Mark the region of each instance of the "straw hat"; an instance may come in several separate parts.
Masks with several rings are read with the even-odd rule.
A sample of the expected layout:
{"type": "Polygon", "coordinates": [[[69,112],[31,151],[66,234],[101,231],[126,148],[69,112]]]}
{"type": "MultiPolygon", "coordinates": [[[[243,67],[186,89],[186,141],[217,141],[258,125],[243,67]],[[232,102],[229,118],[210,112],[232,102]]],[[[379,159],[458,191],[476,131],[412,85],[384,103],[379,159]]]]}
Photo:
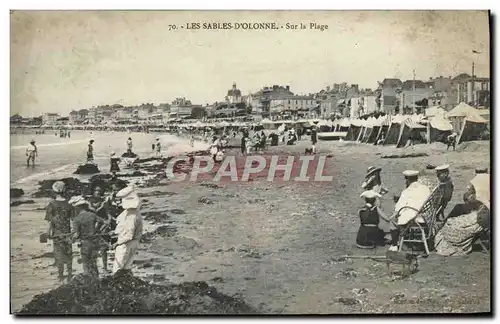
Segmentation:
{"type": "Polygon", "coordinates": [[[370,199],[383,197],[380,194],[373,190],[367,190],[369,191],[365,191],[359,196],[362,198],[366,198],[370,199]]]}
{"type": "Polygon", "coordinates": [[[368,166],[367,172],[365,176],[365,178],[368,178],[374,174],[381,171],[382,169],[378,167],[370,166],[369,168],[368,166]]]}
{"type": "Polygon", "coordinates": [[[64,191],[65,187],[65,183],[61,181],[56,181],[52,186],[52,190],[56,193],[62,193],[64,191]]]}
{"type": "Polygon", "coordinates": [[[80,206],[81,205],[88,204],[88,203],[83,196],[74,196],[67,202],[70,204],[74,207],[80,206]]]}
{"type": "Polygon", "coordinates": [[[419,175],[419,171],[413,170],[407,170],[403,172],[403,175],[406,177],[414,177],[419,175]]]}

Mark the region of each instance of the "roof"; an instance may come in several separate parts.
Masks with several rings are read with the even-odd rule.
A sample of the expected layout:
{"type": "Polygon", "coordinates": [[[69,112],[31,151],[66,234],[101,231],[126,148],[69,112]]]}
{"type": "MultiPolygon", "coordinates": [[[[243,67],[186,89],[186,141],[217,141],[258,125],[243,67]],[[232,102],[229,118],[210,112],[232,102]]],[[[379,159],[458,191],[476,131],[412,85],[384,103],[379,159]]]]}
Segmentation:
{"type": "Polygon", "coordinates": [[[414,80],[416,81],[410,80],[405,80],[407,81],[403,82],[402,87],[403,90],[412,90],[413,88],[413,83],[415,83],[415,88],[418,89],[422,89],[426,88],[426,84],[423,81],[419,80],[414,80]]]}
{"type": "Polygon", "coordinates": [[[479,110],[463,102],[457,105],[457,106],[447,113],[447,117],[465,117],[471,114],[475,114],[479,115],[479,110]]]}
{"type": "Polygon", "coordinates": [[[462,73],[458,75],[451,80],[455,81],[462,80],[470,78],[471,76],[466,73],[462,73]]]}
{"type": "Polygon", "coordinates": [[[430,117],[434,116],[439,115],[443,116],[446,112],[444,109],[438,106],[433,106],[435,107],[430,107],[426,109],[425,110],[425,115],[430,117]]]}
{"type": "Polygon", "coordinates": [[[400,79],[394,78],[387,78],[383,80],[381,84],[382,84],[383,87],[400,87],[402,86],[402,82],[400,79]]]}

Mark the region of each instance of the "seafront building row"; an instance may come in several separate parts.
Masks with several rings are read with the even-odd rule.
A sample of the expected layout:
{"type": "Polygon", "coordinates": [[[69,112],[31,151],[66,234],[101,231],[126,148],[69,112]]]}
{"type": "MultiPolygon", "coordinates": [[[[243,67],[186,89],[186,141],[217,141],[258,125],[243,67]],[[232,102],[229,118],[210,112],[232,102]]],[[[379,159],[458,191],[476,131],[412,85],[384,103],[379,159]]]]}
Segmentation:
{"type": "Polygon", "coordinates": [[[358,84],[336,83],[316,93],[302,94],[293,93],[288,85],[279,85],[267,86],[254,93],[243,95],[235,82],[220,102],[202,105],[194,104],[187,98],[177,98],[170,103],[159,104],[145,103],[138,106],[126,107],[118,104],[101,106],[71,111],[68,116],[48,112],[39,117],[31,118],[15,115],[11,117],[11,124],[35,124],[51,126],[62,125],[74,125],[133,124],[142,124],[161,125],[173,120],[247,117],[254,120],[267,119],[308,118],[357,117],[372,113],[379,112],[394,115],[399,113],[408,114],[418,114],[432,106],[439,106],[448,111],[462,101],[474,107],[488,109],[490,105],[490,79],[462,73],[454,77],[445,77],[441,76],[424,81],[420,80],[402,80],[395,78],[387,78],[379,82],[377,89],[361,89],[358,84]]]}

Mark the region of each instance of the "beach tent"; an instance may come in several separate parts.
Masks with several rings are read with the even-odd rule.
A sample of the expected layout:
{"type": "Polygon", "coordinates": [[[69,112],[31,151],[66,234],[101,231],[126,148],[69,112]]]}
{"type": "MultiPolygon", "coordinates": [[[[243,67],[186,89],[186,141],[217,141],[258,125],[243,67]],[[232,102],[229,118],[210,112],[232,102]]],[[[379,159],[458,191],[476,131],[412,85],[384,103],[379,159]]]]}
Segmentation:
{"type": "Polygon", "coordinates": [[[382,131],[387,132],[390,122],[390,118],[389,114],[384,116],[380,116],[376,119],[372,132],[369,137],[367,143],[371,143],[376,144],[380,137],[381,137],[382,131]]]}
{"type": "Polygon", "coordinates": [[[462,124],[462,128],[459,136],[457,140],[457,144],[467,141],[479,140],[483,139],[483,134],[487,129],[488,121],[482,117],[478,114],[472,114],[472,113],[465,117],[462,124]]]}
{"type": "Polygon", "coordinates": [[[453,130],[453,127],[450,121],[442,115],[436,115],[432,118],[430,118],[427,125],[428,129],[428,143],[436,142],[440,142],[445,143],[448,136],[452,134],[453,130]]]}
{"type": "Polygon", "coordinates": [[[374,125],[376,121],[376,118],[372,117],[368,118],[365,124],[365,128],[362,139],[361,140],[362,143],[367,143],[369,137],[372,132],[374,125]]]}
{"type": "Polygon", "coordinates": [[[470,115],[477,116],[475,115],[480,115],[480,111],[477,109],[461,101],[457,106],[447,113],[445,115],[451,122],[455,132],[459,133],[462,129],[464,122],[465,118],[470,115]]]}
{"type": "Polygon", "coordinates": [[[433,117],[439,115],[443,116],[446,112],[444,109],[439,106],[433,106],[435,107],[430,107],[426,109],[425,110],[425,116],[429,117],[433,117]]]}
{"type": "Polygon", "coordinates": [[[385,139],[386,136],[388,132],[389,128],[391,124],[392,116],[390,115],[386,115],[384,116],[380,116],[379,118],[380,128],[379,126],[379,131],[374,141],[374,144],[377,145],[379,140],[384,139],[385,139]]]}
{"type": "Polygon", "coordinates": [[[329,132],[334,131],[333,127],[333,123],[327,120],[320,120],[317,124],[316,126],[318,127],[320,132],[329,132]]]}
{"type": "Polygon", "coordinates": [[[345,132],[347,132],[350,126],[350,122],[349,118],[343,118],[338,125],[336,129],[336,131],[345,132]]]}
{"type": "Polygon", "coordinates": [[[419,115],[412,115],[407,118],[401,123],[401,128],[399,138],[396,147],[399,148],[404,147],[408,141],[411,137],[415,137],[426,138],[425,133],[422,137],[422,134],[426,131],[426,127],[420,123],[423,116],[419,115]]]}
{"type": "Polygon", "coordinates": [[[350,120],[350,125],[347,132],[345,139],[345,140],[352,141],[356,140],[358,137],[361,130],[361,121],[358,119],[354,119],[350,120]]]}
{"type": "Polygon", "coordinates": [[[393,145],[397,144],[399,137],[401,129],[401,124],[407,117],[408,116],[398,115],[400,114],[390,117],[390,124],[387,130],[386,136],[383,145],[393,145]]]}

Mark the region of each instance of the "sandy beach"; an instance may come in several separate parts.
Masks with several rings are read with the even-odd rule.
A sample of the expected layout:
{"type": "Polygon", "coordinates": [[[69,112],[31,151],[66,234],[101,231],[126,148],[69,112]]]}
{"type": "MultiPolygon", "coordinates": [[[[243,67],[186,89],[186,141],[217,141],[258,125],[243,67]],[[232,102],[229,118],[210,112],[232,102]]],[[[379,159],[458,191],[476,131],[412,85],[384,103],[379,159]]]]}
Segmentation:
{"type": "MultiPolygon", "coordinates": [[[[490,142],[470,142],[460,145],[455,152],[446,150],[446,146],[438,143],[401,149],[348,142],[322,142],[318,143],[319,154],[328,156],[324,172],[334,177],[332,182],[270,182],[258,177],[248,182],[187,182],[166,182],[160,186],[141,188],[142,207],[141,212],[147,222],[146,231],[152,231],[163,225],[163,233],[141,246],[132,270],[139,277],[155,283],[205,281],[227,295],[238,296],[264,313],[277,314],[377,313],[474,312],[487,312],[491,310],[490,271],[491,263],[490,254],[475,252],[463,257],[444,257],[433,254],[420,261],[419,271],[406,279],[388,277],[385,263],[369,259],[342,259],[346,255],[384,255],[387,247],[369,251],[357,249],[355,243],[359,222],[357,212],[363,203],[359,196],[366,168],[371,165],[382,167],[382,181],[389,191],[383,201],[383,209],[389,214],[393,209],[392,194],[398,194],[404,187],[403,170],[418,169],[429,182],[437,181],[433,170],[426,170],[426,165],[449,163],[455,190],[447,211],[462,199],[462,195],[477,166],[490,166],[490,142]],[[422,152],[429,156],[391,159],[382,156],[403,152],[422,152]],[[148,219],[157,219],[155,225],[148,219]]],[[[51,245],[38,243],[39,234],[47,229],[43,210],[49,199],[28,197],[35,189],[34,180],[24,184],[25,188],[32,186],[21,199],[33,199],[35,203],[11,208],[11,310],[16,312],[36,295],[57,287],[56,270],[48,254],[52,249],[51,245]]],[[[264,155],[301,155],[310,144],[307,138],[296,145],[269,147],[264,155]]],[[[73,176],[69,169],[50,175],[51,180],[73,176]]],[[[82,271],[75,245],[74,263],[77,273],[82,271]]],[[[104,157],[99,166],[102,171],[108,171],[104,157]]],[[[238,155],[239,149],[228,150],[227,155],[238,155]]],[[[20,187],[12,181],[10,187],[20,187]]]]}

